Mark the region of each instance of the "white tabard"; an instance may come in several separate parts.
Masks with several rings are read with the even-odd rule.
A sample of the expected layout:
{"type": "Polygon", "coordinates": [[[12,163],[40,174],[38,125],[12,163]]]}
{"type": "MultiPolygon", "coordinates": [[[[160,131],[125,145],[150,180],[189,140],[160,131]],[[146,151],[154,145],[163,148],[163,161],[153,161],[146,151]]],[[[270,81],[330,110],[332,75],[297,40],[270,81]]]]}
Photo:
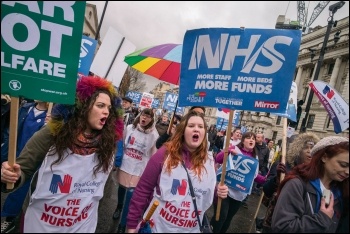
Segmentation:
{"type": "Polygon", "coordinates": [[[55,165],[50,168],[51,164],[57,159],[57,155],[51,156],[46,156],[39,170],[37,185],[35,190],[30,199],[29,205],[25,214],[24,233],[94,233],[96,228],[99,200],[102,198],[105,184],[110,171],[107,173],[100,172],[93,176],[93,172],[94,168],[98,162],[95,154],[83,156],[72,153],[60,163],[55,165]]]}
{"type": "MultiPolygon", "coordinates": [[[[159,185],[160,189],[160,195],[157,195],[155,190],[153,201],[149,204],[153,204],[154,200],[159,200],[159,205],[152,217],[155,225],[152,229],[152,233],[167,233],[171,232],[176,233],[199,233],[199,226],[197,223],[197,219],[189,188],[187,173],[181,164],[171,170],[171,175],[165,171],[164,165],[161,173],[159,185]]],[[[216,180],[213,157],[209,156],[209,160],[205,164],[206,171],[202,171],[201,180],[200,182],[191,170],[188,170],[193,186],[196,197],[196,201],[200,216],[200,220],[202,220],[204,212],[210,207],[213,201],[216,180]]],[[[146,215],[150,206],[145,213],[146,215]]]]}

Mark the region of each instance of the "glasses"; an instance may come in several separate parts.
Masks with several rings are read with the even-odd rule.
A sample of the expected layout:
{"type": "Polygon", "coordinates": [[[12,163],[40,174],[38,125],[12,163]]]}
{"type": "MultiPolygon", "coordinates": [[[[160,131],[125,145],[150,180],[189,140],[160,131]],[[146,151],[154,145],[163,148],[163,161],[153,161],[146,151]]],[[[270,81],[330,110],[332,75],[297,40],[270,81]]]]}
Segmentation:
{"type": "Polygon", "coordinates": [[[152,118],[150,115],[146,114],[141,114],[141,117],[148,118],[152,118]]]}

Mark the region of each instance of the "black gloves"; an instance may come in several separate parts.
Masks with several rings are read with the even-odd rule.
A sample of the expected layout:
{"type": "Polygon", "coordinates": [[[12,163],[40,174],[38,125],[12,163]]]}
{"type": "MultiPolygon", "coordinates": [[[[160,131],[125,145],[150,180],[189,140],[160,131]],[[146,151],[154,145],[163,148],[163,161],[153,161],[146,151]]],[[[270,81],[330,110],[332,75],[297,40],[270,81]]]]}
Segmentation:
{"type": "Polygon", "coordinates": [[[276,169],[277,172],[276,181],[277,182],[279,183],[280,182],[280,178],[282,173],[286,173],[286,168],[285,164],[284,164],[280,162],[277,166],[276,169]]]}

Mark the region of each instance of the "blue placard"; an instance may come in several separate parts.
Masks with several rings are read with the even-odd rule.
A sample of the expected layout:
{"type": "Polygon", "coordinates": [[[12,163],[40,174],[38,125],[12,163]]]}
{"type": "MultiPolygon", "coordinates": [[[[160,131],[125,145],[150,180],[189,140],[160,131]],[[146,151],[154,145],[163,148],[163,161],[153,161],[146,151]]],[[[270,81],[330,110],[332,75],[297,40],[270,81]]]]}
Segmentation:
{"type": "Polygon", "coordinates": [[[152,108],[157,109],[158,108],[160,104],[160,100],[155,98],[154,98],[151,105],[152,108]]]}
{"type": "Polygon", "coordinates": [[[167,92],[165,95],[164,101],[163,104],[163,109],[167,110],[169,112],[173,112],[175,109],[177,103],[178,95],[176,94],[171,93],[167,92]]]}
{"type": "MultiPolygon", "coordinates": [[[[219,130],[226,130],[228,126],[228,119],[224,119],[224,118],[217,117],[216,126],[219,130]]],[[[235,127],[239,125],[240,113],[239,111],[235,111],[235,113],[233,117],[232,123],[233,127],[234,125],[235,127]]]]}
{"type": "Polygon", "coordinates": [[[186,31],[184,38],[181,65],[181,70],[179,92],[179,106],[206,106],[226,108],[236,110],[247,110],[261,112],[280,113],[285,111],[297,61],[301,38],[301,31],[299,30],[220,28],[205,28],[186,31]]]}
{"type": "MultiPolygon", "coordinates": [[[[239,154],[233,156],[230,154],[227,158],[226,168],[225,183],[228,186],[242,192],[249,194],[251,193],[251,188],[258,170],[259,162],[258,160],[252,157],[239,154]]],[[[222,165],[217,172],[217,181],[220,181],[221,177],[222,169],[222,165]]]]}
{"type": "Polygon", "coordinates": [[[91,65],[94,57],[95,50],[97,45],[97,41],[84,35],[82,37],[80,54],[80,58],[79,63],[78,72],[84,75],[88,75],[90,70],[91,65]]]}
{"type": "Polygon", "coordinates": [[[297,107],[297,86],[295,82],[292,82],[291,91],[290,89],[289,99],[287,104],[287,108],[284,113],[273,113],[276,115],[287,118],[295,122],[297,121],[296,117],[297,107]]]}
{"type": "Polygon", "coordinates": [[[142,95],[142,93],[134,91],[128,91],[125,96],[130,98],[132,99],[134,104],[137,106],[139,105],[142,95]]]}

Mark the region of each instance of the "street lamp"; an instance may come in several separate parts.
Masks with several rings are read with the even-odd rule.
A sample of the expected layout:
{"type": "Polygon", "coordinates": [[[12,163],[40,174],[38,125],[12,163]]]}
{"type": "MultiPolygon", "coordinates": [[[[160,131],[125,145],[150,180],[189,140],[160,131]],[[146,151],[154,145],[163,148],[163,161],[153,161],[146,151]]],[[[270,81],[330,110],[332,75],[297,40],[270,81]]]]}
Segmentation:
{"type": "MultiPolygon", "coordinates": [[[[333,21],[334,13],[339,9],[345,4],[345,1],[341,1],[336,3],[329,6],[329,11],[331,11],[330,16],[330,20],[329,18],[325,36],[318,60],[315,73],[314,74],[313,80],[317,80],[319,75],[320,69],[323,61],[326,48],[330,33],[332,26],[334,26],[335,22],[333,21]]],[[[307,103],[305,109],[305,115],[302,122],[300,129],[300,133],[306,132],[306,125],[309,114],[310,108],[312,101],[313,97],[313,93],[311,89],[309,89],[309,95],[307,103]]],[[[340,33],[341,32],[339,32],[338,37],[340,33]]]]}

